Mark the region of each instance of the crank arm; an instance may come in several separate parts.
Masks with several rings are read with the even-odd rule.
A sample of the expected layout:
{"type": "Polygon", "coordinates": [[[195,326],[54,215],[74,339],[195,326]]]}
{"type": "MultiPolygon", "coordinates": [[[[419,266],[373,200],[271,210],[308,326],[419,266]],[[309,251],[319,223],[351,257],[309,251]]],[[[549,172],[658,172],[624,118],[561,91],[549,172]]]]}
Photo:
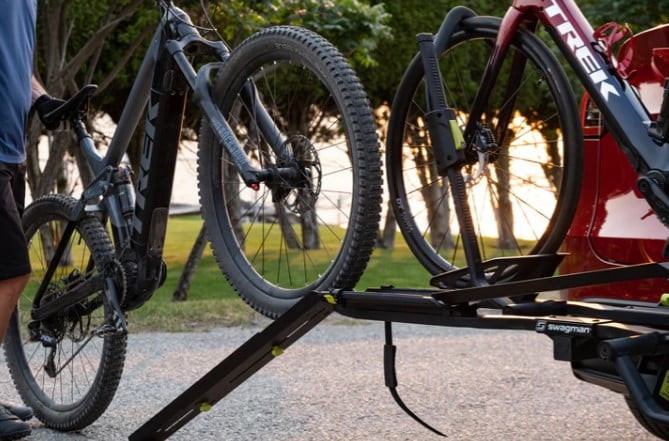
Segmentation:
{"type": "Polygon", "coordinates": [[[105,279],[106,288],[104,294],[111,308],[111,312],[108,318],[111,322],[111,333],[127,333],[127,323],[125,319],[125,315],[122,310],[118,301],[117,289],[113,279],[109,278],[105,279]]]}

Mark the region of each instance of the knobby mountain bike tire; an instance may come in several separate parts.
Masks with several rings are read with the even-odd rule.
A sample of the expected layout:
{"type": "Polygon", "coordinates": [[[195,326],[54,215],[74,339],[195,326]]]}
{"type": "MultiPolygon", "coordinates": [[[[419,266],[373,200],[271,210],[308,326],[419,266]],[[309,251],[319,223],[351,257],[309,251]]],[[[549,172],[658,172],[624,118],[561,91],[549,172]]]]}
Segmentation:
{"type": "MultiPolygon", "coordinates": [[[[56,343],[53,351],[41,342],[31,340],[29,327],[34,297],[41,283],[60,236],[72,215],[76,202],[73,198],[62,195],[51,195],[39,199],[30,204],[23,215],[23,226],[29,245],[29,253],[32,269],[31,277],[11,319],[4,343],[5,354],[12,379],[23,401],[34,410],[35,416],[48,427],[63,431],[79,430],[94,422],[108,407],[117,389],[124,366],[127,341],[127,335],[90,336],[92,330],[106,323],[105,313],[110,308],[102,291],[40,323],[40,331],[51,336],[56,343]]],[[[94,215],[86,215],[78,224],[58,267],[50,281],[40,306],[66,293],[69,287],[102,270],[102,266],[115,251],[100,221],[94,215]]]]}
{"type": "Polygon", "coordinates": [[[382,178],[375,124],[366,95],[356,75],[339,52],[327,41],[311,31],[293,27],[274,27],[256,33],[235,49],[214,81],[212,94],[243,147],[247,157],[257,169],[293,168],[299,170],[298,179],[262,183],[256,191],[245,185],[224,148],[215,137],[206,119],[202,122],[198,159],[199,192],[207,234],[218,264],[232,286],[247,303],[266,316],[277,317],[309,291],[354,287],[365,269],[376,239],[380,214],[382,178]],[[278,149],[272,136],[262,132],[257,116],[256,102],[261,102],[276,126],[283,142],[278,149]],[[241,98],[249,86],[258,99],[252,103],[241,98]]]}
{"type": "MultiPolygon", "coordinates": [[[[582,162],[582,137],[573,93],[564,71],[549,49],[533,34],[522,30],[514,37],[475,133],[468,140],[466,151],[468,162],[462,169],[478,244],[483,259],[557,252],[569,228],[576,208],[580,189],[582,162]],[[504,119],[511,122],[502,128],[504,119]]],[[[404,238],[418,260],[432,275],[449,271],[465,265],[465,257],[452,197],[447,179],[438,175],[434,156],[424,119],[426,105],[423,66],[418,55],[405,72],[393,102],[388,132],[386,158],[388,185],[395,216],[404,238]]],[[[471,107],[499,28],[500,19],[488,17],[476,17],[462,21],[460,29],[453,33],[439,59],[448,106],[455,109],[461,129],[466,127],[471,107]]]]}

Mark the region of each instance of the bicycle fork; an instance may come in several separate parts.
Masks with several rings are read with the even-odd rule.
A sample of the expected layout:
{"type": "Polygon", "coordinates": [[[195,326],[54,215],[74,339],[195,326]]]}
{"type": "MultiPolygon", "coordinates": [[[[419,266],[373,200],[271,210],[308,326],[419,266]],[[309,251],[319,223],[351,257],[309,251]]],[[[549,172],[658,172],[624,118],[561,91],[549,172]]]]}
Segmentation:
{"type": "Polygon", "coordinates": [[[439,175],[448,179],[461,236],[472,286],[483,286],[488,285],[483,269],[482,259],[474,227],[461,168],[465,161],[465,141],[462,131],[457,123],[455,110],[448,107],[446,99],[432,34],[421,33],[417,38],[425,74],[427,110],[425,116],[430,139],[433,147],[439,175]]]}

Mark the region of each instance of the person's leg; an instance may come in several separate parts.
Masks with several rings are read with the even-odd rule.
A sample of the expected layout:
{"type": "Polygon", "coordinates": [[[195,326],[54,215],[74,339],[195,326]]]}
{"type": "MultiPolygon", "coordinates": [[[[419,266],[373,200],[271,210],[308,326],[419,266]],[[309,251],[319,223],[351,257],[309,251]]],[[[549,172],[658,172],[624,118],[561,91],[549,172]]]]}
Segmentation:
{"type": "MultiPolygon", "coordinates": [[[[9,322],[21,293],[29,279],[30,265],[26,241],[21,224],[21,216],[23,211],[25,194],[24,167],[20,165],[0,163],[0,317],[0,340],[4,338],[9,322]]],[[[28,435],[31,431],[30,426],[20,420],[32,417],[32,409],[13,406],[0,402],[0,440],[17,439],[28,435]],[[21,419],[15,415],[14,410],[21,419]]]]}
{"type": "Polygon", "coordinates": [[[29,274],[23,275],[4,280],[0,280],[0,342],[4,337],[10,319],[19,298],[29,278],[29,274]]]}
{"type": "Polygon", "coordinates": [[[4,337],[10,317],[29,278],[30,268],[27,245],[21,223],[21,217],[23,212],[25,195],[24,166],[17,164],[10,164],[0,163],[0,242],[2,249],[0,253],[0,342],[4,337]]]}

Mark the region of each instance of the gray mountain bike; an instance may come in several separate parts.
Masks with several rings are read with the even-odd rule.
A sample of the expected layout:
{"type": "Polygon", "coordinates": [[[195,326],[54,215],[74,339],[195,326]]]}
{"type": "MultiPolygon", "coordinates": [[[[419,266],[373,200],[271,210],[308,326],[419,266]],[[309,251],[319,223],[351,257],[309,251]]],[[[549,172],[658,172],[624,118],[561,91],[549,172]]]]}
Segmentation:
{"type": "Polygon", "coordinates": [[[11,375],[21,396],[46,426],[61,430],[79,430],[96,420],[106,409],[116,392],[124,365],[127,340],[126,312],[144,304],[164,281],[166,270],[162,257],[174,173],[186,101],[189,93],[203,115],[199,136],[198,163],[199,195],[208,236],[221,269],[234,289],[257,311],[276,318],[309,291],[353,287],[361,276],[373,248],[380,214],[381,188],[380,158],[374,122],[363,87],[340,53],[324,39],[309,30],[282,26],[259,31],[231,51],[224,42],[204,39],[186,14],[171,2],[158,1],[162,16],[106,154],[98,153],[82,121],[95,86],[87,86],[47,117],[54,121],[69,121],[95,177],[78,200],[61,194],[41,197],[28,206],[23,221],[30,248],[33,276],[13,315],[4,346],[11,375]],[[123,155],[146,109],[145,134],[140,166],[135,175],[122,161],[123,155]]]}

